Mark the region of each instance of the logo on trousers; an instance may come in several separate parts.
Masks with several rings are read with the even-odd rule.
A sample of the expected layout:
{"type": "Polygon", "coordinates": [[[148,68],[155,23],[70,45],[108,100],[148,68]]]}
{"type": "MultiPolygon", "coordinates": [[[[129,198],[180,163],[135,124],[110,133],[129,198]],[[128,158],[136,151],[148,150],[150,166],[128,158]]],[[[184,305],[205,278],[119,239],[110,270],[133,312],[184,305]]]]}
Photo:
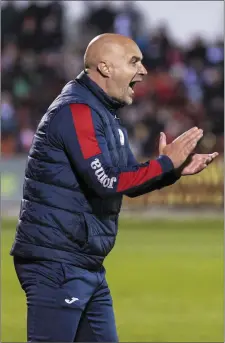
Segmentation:
{"type": "Polygon", "coordinates": [[[65,299],[65,301],[67,304],[71,304],[76,301],[80,299],[73,297],[70,299],[65,299]]]}

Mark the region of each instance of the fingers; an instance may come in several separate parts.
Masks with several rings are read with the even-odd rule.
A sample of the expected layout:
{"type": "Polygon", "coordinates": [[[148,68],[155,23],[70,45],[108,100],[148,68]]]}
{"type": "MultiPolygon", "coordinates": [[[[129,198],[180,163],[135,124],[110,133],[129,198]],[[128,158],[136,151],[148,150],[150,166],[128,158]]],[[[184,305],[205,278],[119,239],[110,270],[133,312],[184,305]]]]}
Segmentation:
{"type": "Polygon", "coordinates": [[[164,149],[167,143],[166,140],[166,136],[164,132],[161,132],[160,134],[159,149],[159,154],[162,154],[163,153],[163,149],[164,149]]]}
{"type": "Polygon", "coordinates": [[[182,174],[183,175],[193,175],[198,173],[205,169],[208,166],[204,163],[199,161],[194,161],[196,162],[193,162],[189,165],[183,169],[182,174]]]}
{"type": "MultiPolygon", "coordinates": [[[[202,155],[204,156],[201,160],[203,164],[202,165],[202,170],[206,168],[219,154],[218,152],[215,152],[211,154],[206,154],[202,155]]],[[[200,154],[199,156],[201,156],[200,154]]]]}
{"type": "Polygon", "coordinates": [[[206,154],[205,163],[208,165],[219,155],[218,152],[215,152],[211,154],[206,154]]]}
{"type": "Polygon", "coordinates": [[[220,154],[218,152],[214,152],[214,153],[208,155],[213,159],[215,158],[220,154]]]}
{"type": "Polygon", "coordinates": [[[216,151],[215,153],[209,154],[194,154],[192,158],[192,160],[200,163],[204,163],[208,165],[209,164],[219,155],[216,151]]]}
{"type": "Polygon", "coordinates": [[[194,127],[190,129],[182,134],[176,138],[173,142],[176,142],[178,140],[181,142],[186,136],[190,136],[189,135],[198,131],[198,128],[196,127],[194,127]]]}
{"type": "Polygon", "coordinates": [[[193,175],[198,173],[202,171],[219,155],[218,152],[215,152],[211,154],[194,154],[192,157],[192,161],[183,169],[182,174],[183,175],[193,175]]]}
{"type": "Polygon", "coordinates": [[[195,148],[200,139],[203,137],[203,130],[196,127],[193,128],[187,131],[176,139],[177,140],[173,141],[173,144],[177,144],[175,145],[178,146],[184,151],[185,155],[189,155],[195,148]]]}
{"type": "Polygon", "coordinates": [[[195,146],[196,146],[198,142],[203,136],[203,131],[202,129],[198,129],[196,130],[192,132],[191,132],[182,139],[182,142],[184,145],[190,143],[190,142],[194,142],[195,146]]]}
{"type": "Polygon", "coordinates": [[[203,135],[203,131],[201,129],[195,134],[193,134],[184,140],[183,140],[182,144],[184,145],[185,153],[189,155],[196,147],[198,142],[202,137],[203,135]]]}

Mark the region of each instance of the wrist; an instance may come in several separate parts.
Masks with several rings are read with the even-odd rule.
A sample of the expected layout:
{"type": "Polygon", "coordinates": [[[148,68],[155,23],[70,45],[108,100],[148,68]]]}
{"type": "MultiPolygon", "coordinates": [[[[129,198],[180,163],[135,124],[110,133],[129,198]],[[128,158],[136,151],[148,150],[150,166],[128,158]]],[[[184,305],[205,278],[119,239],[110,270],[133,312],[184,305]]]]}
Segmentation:
{"type": "Polygon", "coordinates": [[[171,159],[166,155],[160,155],[157,159],[157,160],[160,164],[163,172],[166,173],[171,171],[174,170],[174,165],[171,159]]]}

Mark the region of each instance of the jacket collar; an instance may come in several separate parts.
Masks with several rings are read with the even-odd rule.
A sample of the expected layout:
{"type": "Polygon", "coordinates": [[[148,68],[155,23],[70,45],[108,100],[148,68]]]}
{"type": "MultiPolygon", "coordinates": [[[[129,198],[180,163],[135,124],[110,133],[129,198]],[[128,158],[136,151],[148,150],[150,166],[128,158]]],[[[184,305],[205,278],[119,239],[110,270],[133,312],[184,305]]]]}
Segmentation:
{"type": "Polygon", "coordinates": [[[81,84],[85,86],[102,102],[106,108],[112,112],[114,112],[120,108],[124,107],[126,105],[123,103],[118,102],[120,101],[115,100],[111,97],[106,94],[103,90],[103,89],[99,87],[96,83],[89,78],[88,74],[84,71],[82,71],[76,78],[77,81],[81,84]]]}

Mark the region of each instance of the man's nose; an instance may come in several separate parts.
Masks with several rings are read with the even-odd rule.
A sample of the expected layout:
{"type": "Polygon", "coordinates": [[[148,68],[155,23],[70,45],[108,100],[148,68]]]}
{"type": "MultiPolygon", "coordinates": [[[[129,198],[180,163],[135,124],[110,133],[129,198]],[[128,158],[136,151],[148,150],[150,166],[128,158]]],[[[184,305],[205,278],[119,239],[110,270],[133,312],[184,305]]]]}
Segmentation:
{"type": "Polygon", "coordinates": [[[139,74],[143,75],[147,75],[148,73],[146,69],[143,65],[142,63],[139,70],[139,74]]]}

